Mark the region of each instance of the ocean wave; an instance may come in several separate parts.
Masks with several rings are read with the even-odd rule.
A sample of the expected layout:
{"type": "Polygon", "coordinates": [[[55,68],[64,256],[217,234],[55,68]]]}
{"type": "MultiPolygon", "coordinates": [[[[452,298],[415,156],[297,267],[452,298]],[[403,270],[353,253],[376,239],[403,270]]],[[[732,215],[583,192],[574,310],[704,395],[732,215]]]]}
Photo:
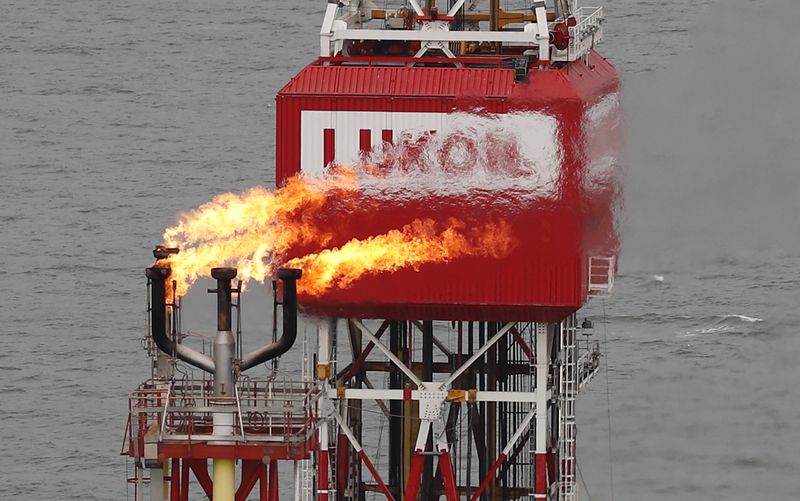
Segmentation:
{"type": "Polygon", "coordinates": [[[764,320],[763,318],[746,316],[747,315],[735,314],[729,314],[727,315],[717,315],[716,317],[723,320],[732,319],[736,319],[745,322],[750,323],[754,323],[763,322],[764,320]]]}
{"type": "Polygon", "coordinates": [[[679,333],[679,337],[692,337],[700,335],[731,333],[748,334],[752,332],[748,326],[766,321],[762,318],[749,316],[741,314],[721,314],[705,317],[699,321],[701,325],[679,333]]]}

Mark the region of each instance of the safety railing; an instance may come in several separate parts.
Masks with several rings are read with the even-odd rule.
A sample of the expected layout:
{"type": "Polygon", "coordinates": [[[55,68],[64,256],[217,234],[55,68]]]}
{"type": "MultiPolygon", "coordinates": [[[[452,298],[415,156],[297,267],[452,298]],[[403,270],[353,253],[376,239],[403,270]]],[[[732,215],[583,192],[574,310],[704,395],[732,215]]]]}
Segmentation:
{"type": "Polygon", "coordinates": [[[603,38],[603,26],[604,20],[602,7],[587,7],[580,7],[575,13],[575,17],[577,21],[577,25],[569,27],[569,34],[570,36],[569,45],[564,51],[554,50],[553,61],[575,61],[586,54],[603,38]]]}
{"type": "Polygon", "coordinates": [[[217,397],[213,395],[213,387],[210,381],[194,380],[175,381],[171,383],[148,380],[129,396],[128,455],[143,456],[148,445],[160,442],[183,442],[234,443],[242,444],[266,442],[288,444],[304,443],[312,436],[316,428],[315,407],[320,394],[318,387],[310,383],[285,379],[260,380],[248,379],[239,382],[233,397],[217,397]],[[222,435],[214,433],[214,415],[234,417],[220,420],[228,424],[229,433],[222,435]]]}

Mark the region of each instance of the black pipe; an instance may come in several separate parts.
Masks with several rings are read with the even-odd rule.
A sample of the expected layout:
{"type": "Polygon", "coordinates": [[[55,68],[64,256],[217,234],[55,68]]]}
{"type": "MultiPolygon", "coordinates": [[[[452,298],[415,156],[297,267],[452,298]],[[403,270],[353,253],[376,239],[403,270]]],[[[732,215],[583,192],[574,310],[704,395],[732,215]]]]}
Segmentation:
{"type": "Polygon", "coordinates": [[[153,339],[159,349],[168,354],[173,354],[173,344],[166,332],[166,282],[171,274],[171,268],[154,268],[146,268],[146,275],[151,283],[151,331],[153,339]]]}
{"type": "Polygon", "coordinates": [[[217,282],[217,289],[208,291],[217,294],[217,331],[232,331],[232,292],[231,281],[237,276],[237,268],[224,267],[222,268],[211,268],[211,275],[217,282]]]}
{"type": "Polygon", "coordinates": [[[152,267],[146,269],[146,275],[151,283],[151,336],[159,349],[170,356],[174,356],[190,364],[213,374],[215,370],[213,360],[206,355],[181,344],[173,342],[167,333],[166,324],[166,294],[167,280],[171,274],[171,267],[152,267]]]}
{"type": "Polygon", "coordinates": [[[175,247],[167,247],[163,245],[157,245],[153,251],[154,257],[158,260],[167,259],[170,255],[179,254],[179,248],[175,247]]]}
{"type": "Polygon", "coordinates": [[[244,356],[239,367],[243,371],[280,356],[289,350],[295,342],[297,333],[297,316],[298,308],[296,282],[302,275],[302,270],[296,269],[282,268],[277,270],[277,276],[283,283],[283,331],[281,337],[276,341],[260,348],[244,356]]]}

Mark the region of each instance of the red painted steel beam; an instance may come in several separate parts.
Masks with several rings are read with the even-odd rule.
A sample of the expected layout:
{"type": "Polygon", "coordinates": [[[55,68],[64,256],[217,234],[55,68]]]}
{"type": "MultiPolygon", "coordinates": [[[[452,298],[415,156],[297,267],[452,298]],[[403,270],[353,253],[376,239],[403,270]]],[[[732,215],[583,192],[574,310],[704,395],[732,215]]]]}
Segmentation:
{"type": "Polygon", "coordinates": [[[180,495],[181,501],[188,501],[189,497],[190,466],[190,460],[182,460],[181,465],[181,480],[180,495]]]}
{"type": "Polygon", "coordinates": [[[438,463],[439,469],[440,471],[445,494],[447,501],[459,501],[460,498],[458,493],[458,489],[455,478],[452,464],[449,453],[446,451],[442,451],[438,463]]]}
{"type": "Polygon", "coordinates": [[[278,461],[272,460],[269,464],[269,483],[268,481],[269,489],[268,488],[269,493],[268,497],[269,501],[279,501],[279,493],[278,470],[278,461]]]}
{"type": "Polygon", "coordinates": [[[170,480],[170,501],[181,501],[181,460],[177,458],[173,458],[171,461],[170,480]]]}
{"type": "MultiPolygon", "coordinates": [[[[203,459],[192,459],[183,461],[188,461],[188,464],[194,474],[209,500],[212,500],[213,490],[213,482],[208,472],[208,467],[207,460],[203,459]]],[[[186,499],[188,501],[188,486],[187,484],[186,499]]],[[[186,482],[188,483],[188,473],[186,482]]]]}
{"type": "MultiPolygon", "coordinates": [[[[555,453],[550,450],[547,454],[547,472],[548,470],[547,484],[548,486],[556,481],[556,468],[557,458],[555,453]]],[[[562,466],[563,468],[563,461],[562,466]]]]}
{"type": "MultiPolygon", "coordinates": [[[[337,376],[337,380],[341,380],[346,381],[355,376],[361,369],[366,359],[374,347],[374,343],[370,341],[354,363],[349,368],[344,377],[337,376]]],[[[386,319],[375,334],[376,338],[380,339],[391,323],[386,319]]]]}
{"type": "Polygon", "coordinates": [[[265,466],[259,469],[259,484],[260,488],[259,495],[259,501],[269,501],[268,480],[268,476],[267,467],[265,466]]]}
{"type": "Polygon", "coordinates": [[[388,501],[394,501],[394,497],[380,476],[378,472],[374,466],[362,449],[362,450],[358,451],[358,455],[367,467],[376,482],[388,501]]]}
{"type": "Polygon", "coordinates": [[[547,453],[536,453],[534,465],[535,465],[534,493],[537,494],[546,495],[547,491],[547,453]]]}
{"type": "Polygon", "coordinates": [[[280,460],[300,460],[310,458],[310,453],[317,445],[317,437],[311,436],[305,442],[291,445],[283,444],[233,444],[229,445],[215,444],[209,444],[205,442],[159,443],[159,455],[165,458],[215,459],[223,458],[228,459],[253,460],[260,460],[265,456],[280,460]]]}
{"type": "Polygon", "coordinates": [[[421,477],[425,464],[425,457],[419,452],[422,452],[418,450],[414,452],[409,472],[409,478],[406,486],[404,498],[406,500],[415,501],[421,484],[421,477]]]}
{"type": "Polygon", "coordinates": [[[484,478],[481,483],[479,487],[472,496],[470,501],[477,501],[480,497],[482,493],[486,490],[490,483],[494,478],[498,469],[503,463],[507,457],[505,453],[501,453],[495,462],[489,470],[484,478]]]}
{"type": "Polygon", "coordinates": [[[512,451],[508,456],[507,460],[500,472],[501,477],[513,463],[518,455],[524,448],[526,444],[530,439],[530,430],[522,435],[520,439],[514,447],[512,451]]]}
{"type": "Polygon", "coordinates": [[[337,437],[336,456],[336,479],[335,477],[336,496],[339,500],[345,491],[347,483],[348,470],[350,451],[350,444],[347,437],[344,433],[339,433],[337,437]]]}
{"type": "Polygon", "coordinates": [[[531,349],[521,335],[516,327],[512,327],[510,331],[515,340],[528,358],[533,362],[535,362],[535,357],[531,349]]]}
{"type": "Polygon", "coordinates": [[[245,501],[255,485],[258,482],[260,474],[260,467],[264,467],[263,462],[251,460],[242,461],[242,472],[240,485],[236,492],[235,497],[235,501],[245,501]]]}
{"type": "Polygon", "coordinates": [[[329,485],[329,453],[327,449],[325,450],[320,450],[319,454],[318,473],[318,501],[328,501],[329,497],[328,491],[329,485]]]}

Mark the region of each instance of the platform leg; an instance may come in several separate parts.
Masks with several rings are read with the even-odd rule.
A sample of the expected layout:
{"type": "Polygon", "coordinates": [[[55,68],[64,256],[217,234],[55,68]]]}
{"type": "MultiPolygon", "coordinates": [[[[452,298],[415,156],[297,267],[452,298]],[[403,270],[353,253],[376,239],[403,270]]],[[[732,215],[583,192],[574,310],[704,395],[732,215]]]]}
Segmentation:
{"type": "Polygon", "coordinates": [[[173,458],[171,461],[170,501],[181,501],[181,460],[177,458],[173,458]]]}
{"type": "Polygon", "coordinates": [[[271,461],[268,466],[269,482],[269,501],[279,501],[279,493],[278,470],[278,461],[271,461]]]}
{"type": "Polygon", "coordinates": [[[233,459],[220,459],[213,460],[213,501],[235,501],[235,465],[233,459]]]}

